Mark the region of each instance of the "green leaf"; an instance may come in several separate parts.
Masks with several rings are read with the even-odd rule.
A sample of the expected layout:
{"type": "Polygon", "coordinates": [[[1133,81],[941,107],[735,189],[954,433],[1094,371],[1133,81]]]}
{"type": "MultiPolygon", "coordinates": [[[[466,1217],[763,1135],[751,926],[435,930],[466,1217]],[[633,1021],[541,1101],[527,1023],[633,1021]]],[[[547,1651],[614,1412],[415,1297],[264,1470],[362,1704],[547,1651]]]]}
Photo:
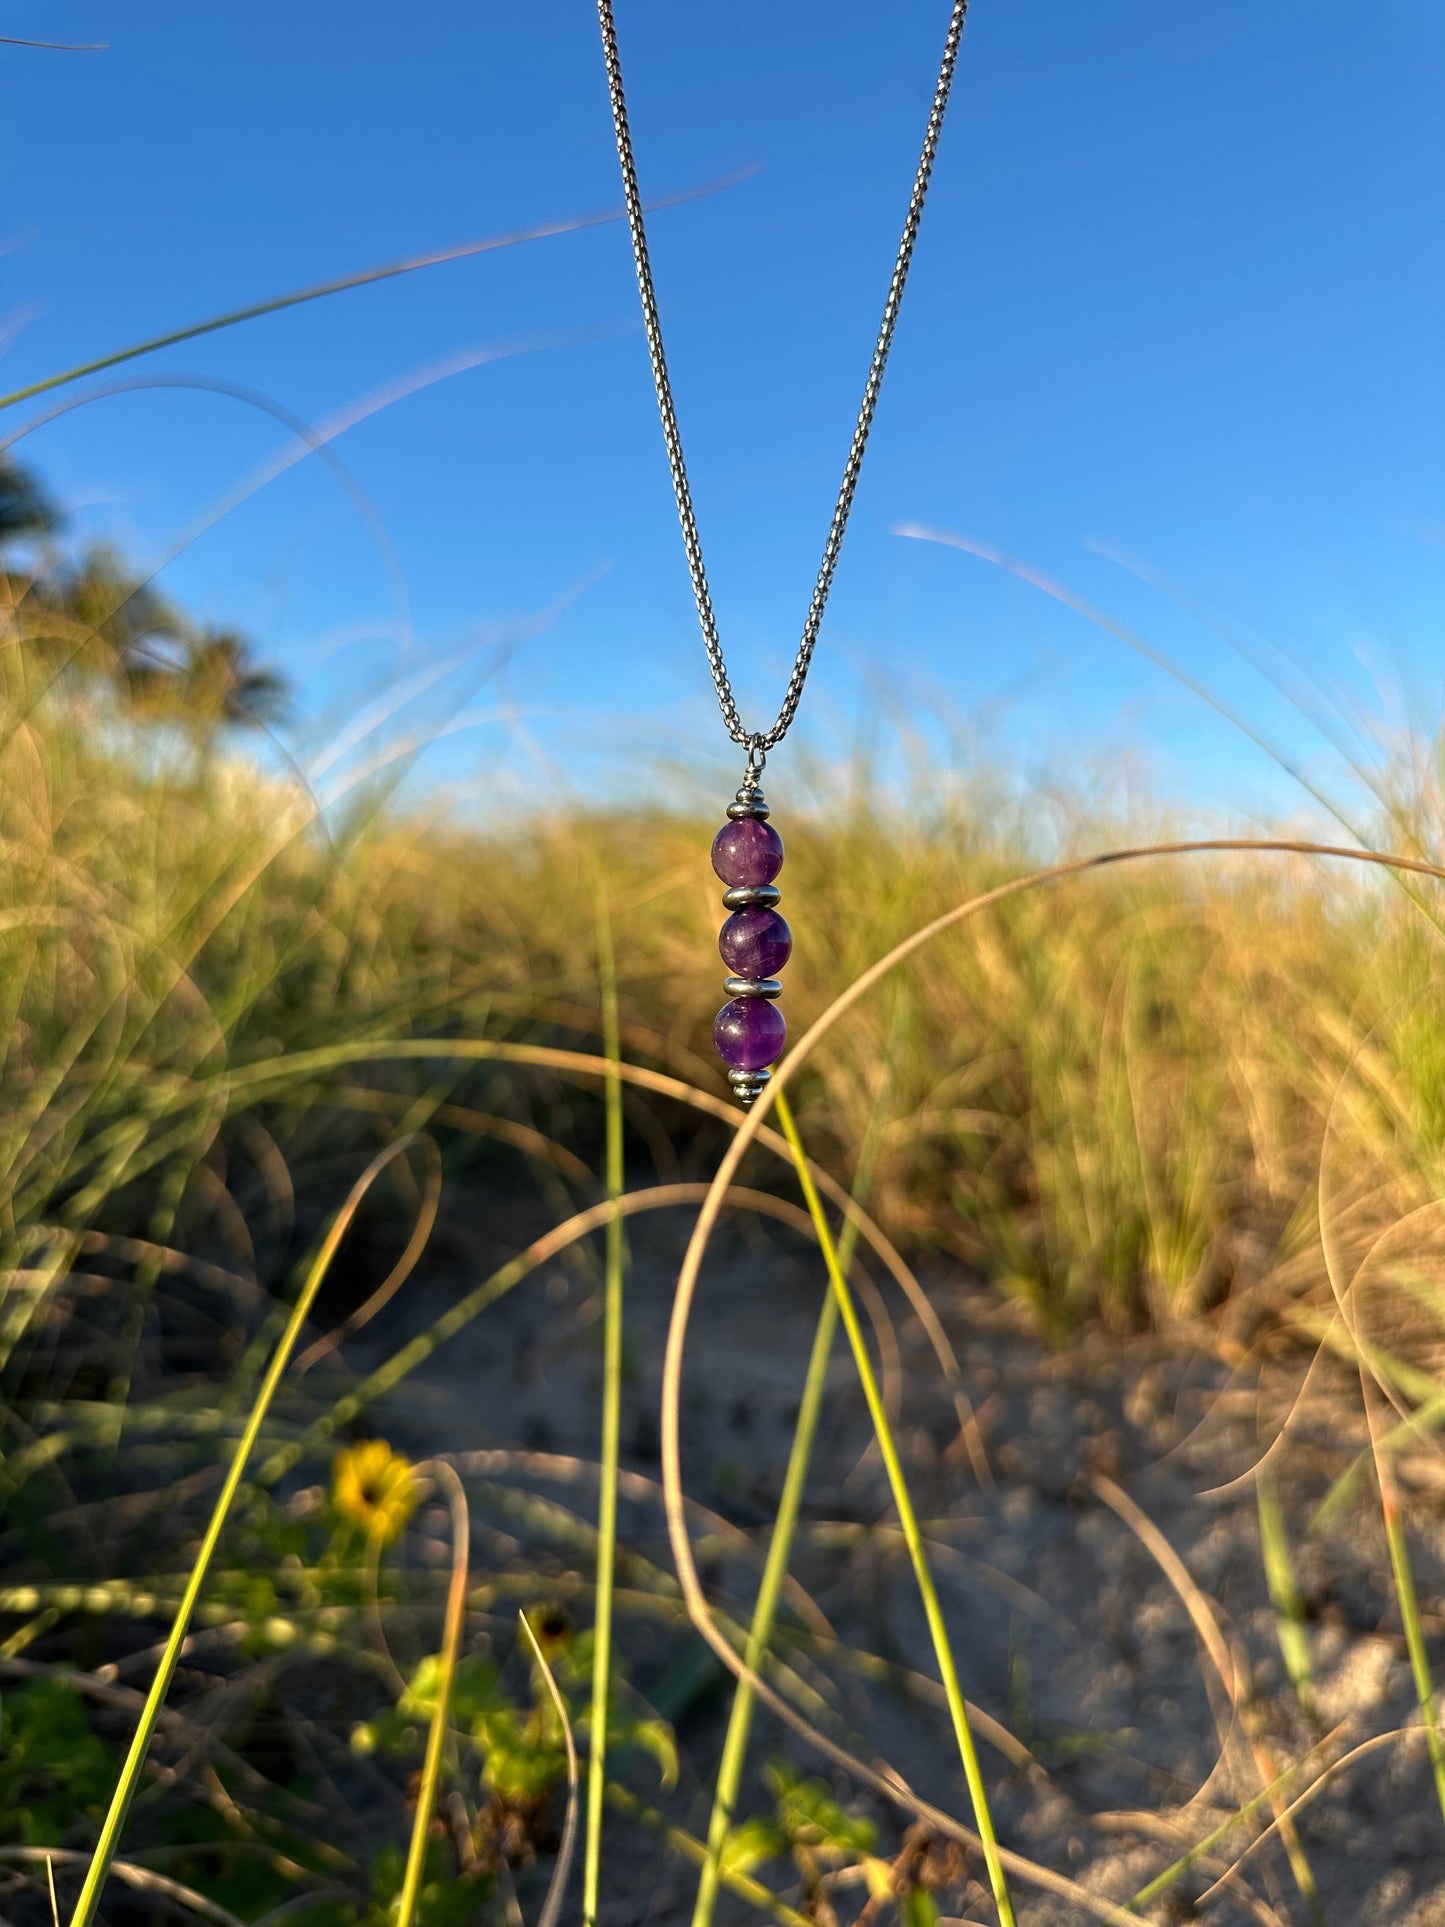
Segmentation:
{"type": "Polygon", "coordinates": [[[507,1805],[527,1805],[541,1798],[566,1776],[566,1755],[559,1733],[556,1737],[513,1707],[479,1715],[472,1729],[484,1752],[482,1782],[507,1805]]]}
{"type": "Polygon", "coordinates": [[[664,1791],[670,1791],[676,1786],[679,1773],[679,1756],[672,1729],[668,1723],[660,1719],[638,1721],[622,1732],[614,1731],[614,1738],[642,1747],[657,1762],[664,1791]]]}
{"type": "Polygon", "coordinates": [[[805,1847],[822,1857],[849,1861],[871,1851],[876,1841],[876,1830],[868,1820],[848,1813],[833,1797],[830,1788],[822,1780],[803,1780],[787,1760],[778,1760],[770,1764],[766,1774],[775,1796],[778,1824],[789,1844],[805,1847]]]}
{"type": "Polygon", "coordinates": [[[111,1749],[92,1732],[86,1705],[77,1691],[65,1682],[41,1675],[6,1693],[0,1711],[0,1838],[34,1846],[60,1838],[82,1816],[103,1809],[117,1770],[111,1749]]]}
{"type": "Polygon", "coordinates": [[[911,1884],[901,1898],[899,1915],[901,1927],[935,1927],[939,1917],[936,1905],[929,1891],[923,1887],[911,1884]]]}
{"type": "MultiPolygon", "coordinates": [[[[461,1660],[456,1669],[452,1700],[452,1719],[457,1726],[472,1727],[480,1716],[509,1708],[511,1704],[500,1695],[496,1662],[488,1655],[473,1655],[461,1660]]],[[[397,1710],[403,1717],[429,1722],[436,1707],[441,1679],[440,1655],[428,1655],[416,1668],[398,1702],[397,1710]]]]}
{"type": "Polygon", "coordinates": [[[720,1857],[720,1865],[724,1874],[747,1875],[769,1860],[781,1857],[787,1852],[787,1841],[772,1823],[762,1818],[753,1818],[730,1830],[725,1840],[720,1857]]]}
{"type": "Polygon", "coordinates": [[[417,1666],[397,1702],[397,1713],[415,1719],[429,1720],[438,1705],[441,1680],[441,1655],[432,1654],[426,1656],[417,1666]]]}

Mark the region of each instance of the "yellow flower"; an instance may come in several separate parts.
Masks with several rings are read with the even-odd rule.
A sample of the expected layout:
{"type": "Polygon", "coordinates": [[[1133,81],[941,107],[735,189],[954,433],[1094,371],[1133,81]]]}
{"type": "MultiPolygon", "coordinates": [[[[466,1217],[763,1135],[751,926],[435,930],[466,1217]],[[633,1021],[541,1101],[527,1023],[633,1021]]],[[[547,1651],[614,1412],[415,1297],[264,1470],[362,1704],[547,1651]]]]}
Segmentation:
{"type": "Polygon", "coordinates": [[[409,1461],[394,1452],[386,1441],[375,1438],[339,1452],[334,1464],[332,1496],[336,1511],[385,1546],[402,1532],[416,1505],[420,1492],[409,1461]]]}

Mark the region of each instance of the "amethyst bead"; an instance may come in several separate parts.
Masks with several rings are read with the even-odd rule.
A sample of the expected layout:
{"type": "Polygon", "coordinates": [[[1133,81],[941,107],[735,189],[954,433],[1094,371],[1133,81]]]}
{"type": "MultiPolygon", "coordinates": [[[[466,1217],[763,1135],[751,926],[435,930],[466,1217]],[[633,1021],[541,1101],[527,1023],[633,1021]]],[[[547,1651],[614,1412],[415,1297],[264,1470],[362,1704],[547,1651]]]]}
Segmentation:
{"type": "Polygon", "coordinates": [[[786,1022],[774,1003],[755,997],[738,997],[726,1004],[718,1014],[714,1026],[714,1042],[720,1058],[736,1069],[755,1072],[772,1064],[782,1053],[787,1037],[786,1022]]]}
{"type": "Polygon", "coordinates": [[[790,957],[792,946],[791,932],[785,919],[774,909],[754,905],[736,912],[723,924],[719,936],[719,953],[732,974],[755,980],[775,977],[790,957]]]}
{"type": "Polygon", "coordinates": [[[752,887],[773,882],[783,865],[783,843],[777,832],[764,820],[752,816],[730,821],[719,830],[712,844],[712,864],[717,875],[730,887],[752,887]]]}
{"type": "Polygon", "coordinates": [[[713,1042],[728,1068],[728,1081],[743,1107],[750,1107],[770,1081],[770,1068],[785,1048],[788,1027],[773,1001],[780,989],[775,974],[789,961],[793,942],[788,925],[773,907],[780,895],[773,883],[783,864],[783,841],[766,821],[769,813],[756,777],[762,760],[757,738],[752,738],[744,781],[712,846],[713,869],[727,887],[723,906],[733,911],[719,933],[719,951],[729,971],[727,990],[740,992],[716,1015],[713,1042]]]}

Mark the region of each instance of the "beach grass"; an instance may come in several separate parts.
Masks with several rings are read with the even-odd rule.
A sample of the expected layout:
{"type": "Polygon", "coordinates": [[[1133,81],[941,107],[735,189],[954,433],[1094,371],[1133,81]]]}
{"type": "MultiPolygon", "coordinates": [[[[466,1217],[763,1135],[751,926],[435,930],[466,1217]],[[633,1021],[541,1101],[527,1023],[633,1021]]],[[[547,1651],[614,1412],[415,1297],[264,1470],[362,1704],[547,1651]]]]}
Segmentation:
{"type": "MultiPolygon", "coordinates": [[[[701,1203],[737,1126],[708,1049],[719,978],[707,815],[682,797],[630,838],[607,809],[534,810],[498,827],[365,786],[323,810],[304,784],[225,749],[137,729],[62,676],[27,685],[15,635],[0,751],[0,1372],[11,1422],[2,1469],[13,1582],[0,1595],[0,1659],[131,1722],[105,1801],[82,1788],[54,1840],[8,1843],[82,1857],[76,1927],[95,1919],[109,1874],[139,1878],[123,1830],[141,1788],[152,1815],[174,1794],[149,1768],[177,1669],[199,1638],[258,1686],[289,1647],[420,1704],[391,1642],[423,1660],[445,1625],[430,1726],[378,1714],[350,1752],[379,1811],[391,1786],[397,1864],[305,1847],[301,1785],[237,1792],[204,1748],[195,1755],[212,1859],[193,1847],[180,1888],[231,1920],[313,1909],[318,1923],[388,1917],[450,1927],[452,1905],[516,1918],[515,1868],[556,1845],[548,1816],[565,1794],[581,1828],[583,1917],[606,1918],[609,1813],[625,1812],[701,1869],[695,1918],[707,1922],[718,1897],[790,1920],[848,1907],[926,1919],[925,1842],[948,1836],[982,1857],[978,1906],[1010,1923],[1017,1895],[1037,1892],[1125,1920],[1271,1828],[1313,1919],[1328,1917],[1292,1816],[1336,1768],[1317,1740],[1266,1739],[1251,1683],[1220,1636],[1200,1637],[1246,1747],[1226,1812],[1170,1821],[1154,1873],[1100,1894],[994,1829],[1001,1738],[976,1748],[967,1655],[951,1640],[890,1405],[885,1327],[868,1334],[848,1279],[856,1248],[893,1253],[904,1279],[958,1273],[1060,1352],[1091,1334],[1189,1339],[1228,1363],[1266,1344],[1345,1359],[1359,1372],[1367,1424],[1354,1496],[1375,1492],[1427,1756],[1445,1801],[1430,1644],[1393,1457],[1434,1439],[1442,1404],[1437,1214],[1445,1136],[1438,880],[1440,810],[1424,753],[1404,757],[1379,789],[1365,842],[1418,867],[1365,866],[1295,848],[1146,855],[1173,826],[1122,820],[1082,796],[1008,801],[988,770],[931,770],[891,799],[850,781],[785,820],[794,951],[784,1003],[795,1038],[894,947],[977,899],[816,1040],[749,1152],[740,1208],[813,1240],[823,1316],[811,1366],[801,1357],[795,1454],[757,1600],[711,1601],[708,1624],[740,1672],[723,1751],[695,1768],[708,1790],[697,1835],[639,1791],[641,1761],[676,1779],[674,1724],[627,1685],[618,1628],[648,1614],[686,1644],[693,1605],[620,1531],[627,1223],[701,1203]],[[378,1399],[545,1264],[591,1239],[603,1345],[596,1506],[566,1514],[519,1486],[509,1503],[562,1551],[488,1571],[485,1534],[467,1541],[469,1475],[432,1442],[448,1497],[445,1613],[410,1524],[390,1552],[347,1511],[332,1456],[367,1431],[378,1399]],[[900,1783],[856,1746],[828,1742],[911,1826],[886,1857],[864,1845],[863,1823],[784,1773],[772,1814],[737,1812],[756,1699],[801,1744],[833,1716],[787,1582],[838,1315],[842,1318],[932,1639],[944,1728],[955,1735],[970,1798],[900,1783]],[[525,1186],[556,1229],[416,1327],[370,1375],[311,1397],[310,1368],[407,1289],[448,1192],[502,1196],[525,1186]],[[324,1288],[351,1235],[384,1254],[328,1308],[324,1288]],[[1129,845],[1141,856],[1008,894],[1029,873],[1129,845]],[[104,1627],[161,1628],[155,1660],[123,1669],[104,1627]],[[536,1651],[493,1625],[503,1596],[526,1607],[536,1651]],[[95,1513],[125,1494],[140,1528],[118,1539],[95,1513]],[[374,1764],[394,1756],[421,1772],[413,1790],[374,1764]],[[496,1675],[467,1666],[484,1631],[496,1675]],[[87,1520],[80,1538],[55,1536],[54,1515],[87,1520]],[[565,1594],[575,1621],[538,1617],[565,1594]],[[193,1869],[226,1865],[208,1896],[193,1869]]],[[[1260,1559],[1290,1697],[1308,1723],[1318,1690],[1295,1559],[1312,1521],[1287,1515],[1271,1461],[1257,1488],[1260,1559]]],[[[1180,1594],[1209,1628],[1215,1612],[1181,1568],[1180,1594]]]]}

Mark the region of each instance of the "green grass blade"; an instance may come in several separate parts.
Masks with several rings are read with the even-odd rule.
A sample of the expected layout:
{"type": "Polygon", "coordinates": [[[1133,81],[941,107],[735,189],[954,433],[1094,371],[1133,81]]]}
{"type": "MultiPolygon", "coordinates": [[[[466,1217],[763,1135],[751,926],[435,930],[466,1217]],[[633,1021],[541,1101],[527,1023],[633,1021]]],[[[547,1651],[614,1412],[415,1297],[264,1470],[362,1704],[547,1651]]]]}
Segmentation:
{"type": "Polygon", "coordinates": [[[402,1889],[397,1905],[395,1927],[413,1927],[424,1876],[426,1851],[437,1801],[445,1743],[464,1622],[469,1570],[469,1515],[465,1492],[453,1467],[440,1460],[431,1469],[447,1487],[452,1521],[453,1564],[445,1614],[436,1706],[432,1718],[416,1804],[402,1889]]]}
{"type": "MultiPolygon", "coordinates": [[[[428,268],[540,239],[550,238],[622,220],[622,209],[543,224],[533,228],[447,248],[343,276],[216,315],[95,358],[0,396],[1,410],[160,350],[249,321],[330,296],[428,268]]],[[[661,207],[716,190],[708,187],[652,204],[661,207]]],[[[715,185],[730,185],[737,175],[715,185]]]]}
{"type": "Polygon", "coordinates": [[[91,1927],[105,1883],[202,1587],[253,1449],[311,1307],[362,1198],[386,1164],[409,1148],[413,1140],[404,1138],[377,1154],[357,1181],[337,1215],[307,1275],[248,1416],[198,1552],[190,1570],[176,1615],[91,1859],[70,1927],[91,1927]]]}
{"type": "Polygon", "coordinates": [[[1267,1465],[1261,1467],[1256,1479],[1256,1494],[1263,1561],[1268,1589],[1275,1616],[1277,1637],[1284,1666],[1298,1705],[1307,1716],[1313,1716],[1315,1700],[1311,1655],[1305,1612],[1298,1586],[1283,1513],[1273,1476],[1267,1465]]]}
{"type": "Polygon", "coordinates": [[[1412,1566],[1393,1488],[1387,1477],[1381,1477],[1381,1507],[1395,1587],[1421,1717],[1425,1730],[1437,1796],[1445,1819],[1445,1741],[1440,1730],[1412,1566]]]}
{"type": "MultiPolygon", "coordinates": [[[[743,1655],[748,1669],[757,1672],[767,1651],[807,1475],[838,1318],[837,1301],[830,1292],[820,1311],[773,1533],[743,1655]]],[[[755,1695],[747,1679],[737,1680],[719,1767],[693,1918],[693,1927],[709,1927],[716,1902],[723,1851],[735,1816],[738,1792],[750,1734],[755,1695]]]]}
{"type": "MultiPolygon", "coordinates": [[[[365,270],[225,312],[111,352],[42,379],[0,397],[1,410],[174,345],[335,294],[471,255],[589,223],[578,222],[505,237],[497,237],[365,270]]],[[[616,219],[615,214],[594,219],[616,219]]]]}
{"type": "MultiPolygon", "coordinates": [[[[744,1652],[746,1666],[756,1674],[767,1652],[783,1583],[786,1577],[824,1395],[827,1371],[838,1322],[838,1302],[831,1289],[822,1300],[776,1517],[744,1652]]],[[[710,1927],[718,1890],[722,1855],[734,1818],[755,1706],[755,1694],[748,1679],[736,1680],[706,1838],[707,1855],[702,1867],[693,1915],[693,1927],[710,1927]]],[[[853,1197],[860,1202],[866,1194],[878,1140],[879,1113],[875,1107],[859,1161],[853,1197]]],[[[838,1245],[838,1264],[846,1277],[858,1240],[857,1220],[846,1221],[838,1245]]]]}
{"type": "Polygon", "coordinates": [[[593,1667],[584,1874],[583,1927],[593,1927],[598,1905],[603,1815],[615,1573],[622,1366],[624,1272],[624,1224],[619,1202],[624,1189],[622,1091],[619,1074],[620,1046],[615,959],[610,918],[604,902],[599,902],[598,947],[605,1054],[610,1068],[605,1083],[606,1117],[606,1181],[608,1198],[613,1207],[607,1223],[601,1449],[593,1667]]]}
{"type": "Polygon", "coordinates": [[[785,1091],[779,1088],[775,1101],[778,1118],[792,1151],[803,1194],[815,1227],[868,1407],[926,1617],[983,1848],[990,1883],[1002,1927],[1017,1927],[977,1752],[940,1605],[908,1486],[863,1334],[785,1091]]]}

